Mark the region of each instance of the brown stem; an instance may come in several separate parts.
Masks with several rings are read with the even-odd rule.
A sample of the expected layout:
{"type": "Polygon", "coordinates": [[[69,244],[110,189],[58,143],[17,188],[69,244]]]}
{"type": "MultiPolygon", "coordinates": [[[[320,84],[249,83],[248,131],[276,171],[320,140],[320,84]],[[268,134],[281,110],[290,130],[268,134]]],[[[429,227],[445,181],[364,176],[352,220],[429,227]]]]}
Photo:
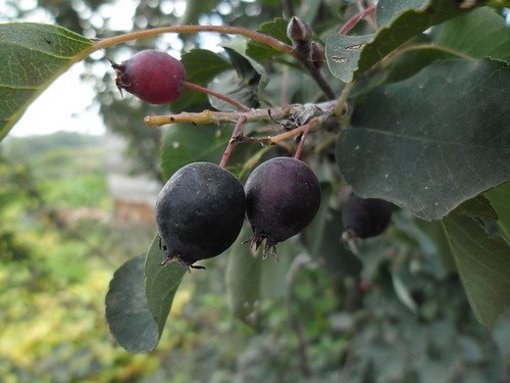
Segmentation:
{"type": "Polygon", "coordinates": [[[207,88],[201,86],[197,84],[183,80],[181,83],[185,87],[192,90],[207,94],[222,100],[246,112],[251,110],[250,108],[242,103],[235,100],[225,95],[218,93],[207,88]]]}
{"type": "Polygon", "coordinates": [[[247,120],[246,116],[240,116],[238,120],[232,133],[231,138],[223,154],[219,165],[221,168],[225,168],[237,142],[237,137],[240,137],[242,134],[242,129],[247,120]]]}
{"type": "Polygon", "coordinates": [[[374,11],[375,9],[375,5],[372,5],[362,10],[355,15],[350,19],[339,29],[339,33],[342,34],[346,34],[363,18],[374,11]]]}
{"type": "Polygon", "coordinates": [[[263,138],[259,139],[259,141],[265,143],[269,144],[273,144],[273,145],[290,138],[298,135],[304,132],[304,131],[313,129],[317,127],[329,117],[331,113],[327,113],[314,118],[313,118],[307,123],[297,128],[284,133],[279,134],[271,137],[263,138]]]}
{"type": "Polygon", "coordinates": [[[176,25],[171,26],[155,28],[128,33],[100,40],[93,45],[87,55],[95,51],[126,42],[146,38],[152,38],[164,33],[187,33],[210,32],[216,32],[226,34],[240,35],[261,43],[283,53],[292,53],[294,48],[272,37],[243,27],[227,26],[197,25],[176,25]]]}
{"type": "MultiPolygon", "coordinates": [[[[152,127],[175,123],[192,123],[197,125],[201,125],[215,123],[215,124],[227,122],[228,123],[236,122],[240,116],[245,116],[249,122],[258,121],[280,121],[288,118],[294,113],[298,114],[306,105],[299,104],[287,105],[289,106],[271,108],[255,109],[245,112],[233,111],[229,112],[205,110],[201,112],[183,112],[176,114],[149,116],[145,117],[144,121],[147,126],[152,127]]],[[[318,113],[311,117],[316,117],[325,114],[330,114],[335,108],[337,104],[337,100],[332,100],[313,105],[317,106],[314,110],[318,113]]]]}
{"type": "Polygon", "coordinates": [[[309,124],[303,131],[302,135],[301,135],[299,143],[295,153],[294,158],[299,160],[301,159],[304,145],[304,143],[308,135],[311,128],[311,127],[309,124]]]}

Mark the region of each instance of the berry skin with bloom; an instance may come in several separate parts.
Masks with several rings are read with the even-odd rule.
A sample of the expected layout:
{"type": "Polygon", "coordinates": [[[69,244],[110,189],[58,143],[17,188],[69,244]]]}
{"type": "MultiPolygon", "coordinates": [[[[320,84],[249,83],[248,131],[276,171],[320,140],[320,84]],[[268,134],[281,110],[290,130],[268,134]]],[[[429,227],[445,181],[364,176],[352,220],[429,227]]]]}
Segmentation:
{"type": "Polygon", "coordinates": [[[204,268],[193,264],[197,261],[217,256],[230,247],[237,237],[244,221],[246,200],[244,190],[242,185],[233,174],[215,164],[206,162],[195,162],[184,166],[172,175],[160,192],[156,204],[156,221],[160,238],[160,247],[164,254],[163,264],[175,261],[192,268],[204,268]]]}
{"type": "Polygon", "coordinates": [[[291,157],[276,157],[260,164],[250,175],[245,185],[247,204],[247,216],[253,231],[252,243],[257,249],[265,239],[264,253],[270,250],[274,250],[276,244],[285,240],[297,234],[309,225],[319,209],[321,198],[321,190],[319,181],[310,167],[302,161],[291,157]]]}
{"type": "Polygon", "coordinates": [[[173,102],[180,96],[182,89],[182,83],[185,79],[186,75],[185,69],[181,62],[175,58],[164,52],[153,50],[145,50],[136,54],[129,59],[118,64],[112,62],[112,66],[116,73],[116,83],[117,87],[120,91],[124,90],[136,96],[143,101],[153,104],[164,104],[173,102]]]}

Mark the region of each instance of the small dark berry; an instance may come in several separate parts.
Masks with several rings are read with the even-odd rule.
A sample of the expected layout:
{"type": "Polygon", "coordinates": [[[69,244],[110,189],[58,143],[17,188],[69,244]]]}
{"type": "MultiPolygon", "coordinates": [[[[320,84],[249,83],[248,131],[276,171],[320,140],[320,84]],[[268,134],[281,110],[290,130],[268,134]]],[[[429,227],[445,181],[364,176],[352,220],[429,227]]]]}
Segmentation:
{"type": "Polygon", "coordinates": [[[164,255],[163,265],[175,260],[193,268],[202,268],[193,265],[196,261],[217,256],[230,247],[237,237],[244,221],[246,200],[243,185],[229,172],[212,163],[202,162],[196,162],[187,165],[178,170],[166,183],[160,193],[156,205],[156,221],[164,255]]]}
{"type": "Polygon", "coordinates": [[[119,64],[111,63],[116,72],[116,83],[117,87],[120,91],[125,90],[146,102],[154,104],[163,104],[175,101],[181,93],[182,83],[186,76],[184,67],[180,61],[166,53],[154,50],[145,50],[136,54],[129,59],[119,64]]]}
{"type": "Polygon", "coordinates": [[[373,198],[364,199],[359,197],[352,193],[345,203],[342,208],[342,216],[344,231],[348,237],[355,237],[363,239],[379,235],[386,230],[390,223],[393,210],[395,205],[385,200],[373,198]]]}
{"type": "Polygon", "coordinates": [[[302,161],[289,157],[276,157],[260,164],[250,175],[245,186],[247,202],[247,216],[254,234],[252,242],[257,249],[265,239],[264,253],[273,248],[277,244],[299,233],[311,222],[318,210],[321,199],[320,183],[311,168],[302,161]]]}

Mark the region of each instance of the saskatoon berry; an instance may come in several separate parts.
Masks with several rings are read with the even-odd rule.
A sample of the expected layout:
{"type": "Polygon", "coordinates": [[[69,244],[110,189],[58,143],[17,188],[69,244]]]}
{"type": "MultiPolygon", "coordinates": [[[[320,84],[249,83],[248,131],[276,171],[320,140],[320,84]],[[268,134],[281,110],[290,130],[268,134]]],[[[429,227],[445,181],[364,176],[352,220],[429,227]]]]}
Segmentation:
{"type": "Polygon", "coordinates": [[[321,198],[320,184],[312,169],[302,161],[289,157],[277,157],[264,162],[253,170],[247,181],[245,187],[247,203],[247,216],[253,231],[252,243],[257,249],[265,238],[265,252],[274,247],[277,243],[285,240],[300,232],[311,222],[318,210],[321,198]]]}
{"type": "Polygon", "coordinates": [[[229,172],[212,163],[202,162],[196,162],[187,165],[178,170],[165,184],[158,197],[156,204],[156,221],[160,239],[160,246],[165,255],[162,265],[175,260],[193,268],[203,268],[199,266],[192,266],[196,261],[217,256],[229,247],[236,239],[241,229],[244,220],[246,200],[242,184],[229,172]]]}
{"type": "Polygon", "coordinates": [[[352,193],[345,203],[342,209],[342,217],[344,229],[344,236],[348,237],[367,238],[376,236],[384,232],[390,223],[394,205],[387,201],[380,199],[372,198],[364,199],[359,197],[352,193]]]}
{"type": "Polygon", "coordinates": [[[162,104],[172,102],[178,98],[181,92],[182,82],[186,76],[185,70],[181,62],[166,53],[154,50],[145,50],[136,54],[129,59],[119,64],[111,63],[116,72],[116,83],[117,87],[120,91],[125,90],[146,102],[154,104],[162,104]]]}

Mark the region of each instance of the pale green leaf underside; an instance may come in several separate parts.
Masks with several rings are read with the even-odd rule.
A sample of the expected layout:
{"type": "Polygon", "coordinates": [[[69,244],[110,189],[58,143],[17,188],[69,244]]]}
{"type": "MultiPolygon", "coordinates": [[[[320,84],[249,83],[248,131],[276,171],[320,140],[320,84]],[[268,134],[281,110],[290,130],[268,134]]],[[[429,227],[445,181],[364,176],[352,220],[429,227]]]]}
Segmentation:
{"type": "Polygon", "coordinates": [[[389,24],[383,26],[374,35],[358,36],[343,36],[335,33],[329,36],[326,42],[326,60],[329,68],[333,75],[343,81],[348,82],[357,78],[386,56],[411,38],[423,32],[429,28],[467,12],[469,9],[460,9],[456,0],[431,0],[427,3],[418,1],[410,1],[408,7],[398,3],[396,7],[391,6],[391,11],[382,18],[389,24]],[[392,19],[394,12],[402,12],[392,19]],[[421,6],[418,10],[411,8],[421,6]]]}
{"type": "Polygon", "coordinates": [[[342,175],[360,196],[387,199],[427,220],[439,219],[451,211],[461,203],[491,188],[510,180],[510,132],[508,128],[510,80],[510,68],[505,62],[488,60],[468,61],[454,59],[432,64],[414,76],[406,80],[376,88],[354,107],[351,124],[341,135],[337,143],[337,161],[342,175]]]}
{"type": "Polygon", "coordinates": [[[19,119],[30,103],[60,75],[68,69],[70,65],[86,56],[93,42],[60,26],[32,23],[9,23],[0,25],[0,87],[0,141],[4,138],[19,119]]]}

